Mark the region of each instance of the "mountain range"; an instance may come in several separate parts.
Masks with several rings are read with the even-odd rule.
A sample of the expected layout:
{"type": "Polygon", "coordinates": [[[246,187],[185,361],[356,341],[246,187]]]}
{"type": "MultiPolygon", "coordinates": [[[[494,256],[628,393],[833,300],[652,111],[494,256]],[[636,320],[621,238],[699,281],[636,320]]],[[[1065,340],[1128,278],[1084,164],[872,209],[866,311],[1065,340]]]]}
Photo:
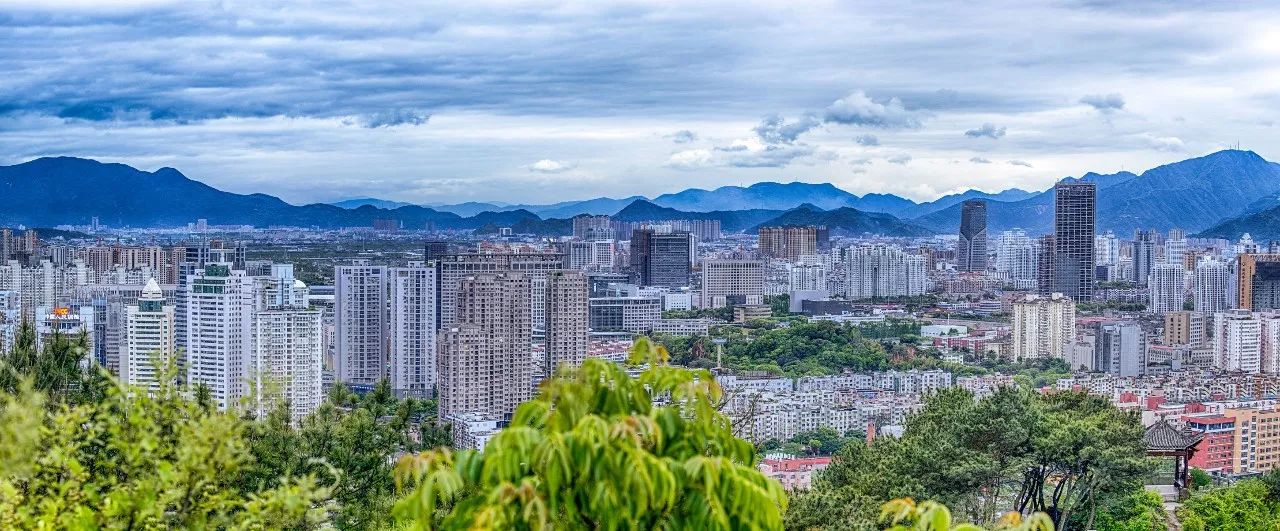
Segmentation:
{"type": "MultiPolygon", "coordinates": [[[[569,218],[583,214],[609,214],[620,220],[718,219],[726,232],[751,231],[761,225],[826,223],[835,234],[877,234],[906,237],[957,231],[961,201],[968,199],[986,199],[990,232],[1020,227],[1035,235],[1051,231],[1053,216],[1053,190],[1031,192],[1015,189],[992,193],[970,190],[921,204],[889,194],[855,195],[829,184],[764,182],[745,187],[729,186],[712,190],[694,189],[654,197],[600,198],[543,205],[512,205],[493,203],[421,206],[373,198],[352,199],[334,204],[293,205],[267,194],[236,194],[215,189],[168,167],[149,172],[122,165],[69,157],[53,157],[0,168],[0,226],[86,225],[93,216],[106,225],[120,227],[180,226],[203,217],[214,225],[292,226],[330,228],[371,226],[375,219],[395,219],[404,227],[490,231],[509,226],[518,232],[552,236],[571,232],[569,218]]],[[[1136,228],[1183,229],[1191,233],[1232,238],[1249,231],[1256,239],[1280,238],[1280,166],[1249,151],[1227,150],[1154,168],[1139,174],[1124,172],[1064,178],[1061,182],[1094,182],[1099,188],[1097,208],[1098,230],[1113,230],[1122,236],[1136,228]]]]}

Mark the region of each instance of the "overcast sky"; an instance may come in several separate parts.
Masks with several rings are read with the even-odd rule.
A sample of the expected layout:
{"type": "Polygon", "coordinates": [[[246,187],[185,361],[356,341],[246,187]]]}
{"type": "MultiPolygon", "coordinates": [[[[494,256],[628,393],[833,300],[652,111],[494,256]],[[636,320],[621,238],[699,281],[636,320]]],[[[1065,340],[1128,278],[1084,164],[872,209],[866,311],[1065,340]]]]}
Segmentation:
{"type": "Polygon", "coordinates": [[[1240,2],[860,2],[491,2],[480,0],[371,4],[320,1],[301,6],[254,1],[113,2],[0,0],[0,163],[10,164],[50,155],[84,156],[153,170],[166,165],[228,191],[270,193],[296,203],[369,196],[422,203],[469,201],[550,202],[599,196],[655,195],[687,188],[772,181],[830,182],[853,193],[894,193],[919,201],[966,189],[1045,188],[1062,176],[1144,169],[1236,145],[1279,160],[1280,7],[1240,2]]]}

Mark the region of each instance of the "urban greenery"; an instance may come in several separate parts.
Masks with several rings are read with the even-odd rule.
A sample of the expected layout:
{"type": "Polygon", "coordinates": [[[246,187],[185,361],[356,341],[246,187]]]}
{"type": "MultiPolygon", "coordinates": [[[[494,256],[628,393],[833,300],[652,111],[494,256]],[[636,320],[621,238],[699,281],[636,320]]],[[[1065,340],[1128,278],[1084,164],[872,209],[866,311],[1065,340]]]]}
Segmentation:
{"type": "Polygon", "coordinates": [[[801,432],[785,441],[774,439],[766,441],[759,446],[763,453],[776,452],[800,456],[832,456],[849,444],[863,444],[866,438],[865,432],[857,431],[851,431],[843,434],[829,427],[824,427],[811,431],[801,432]]]}
{"type": "Polygon", "coordinates": [[[648,363],[636,379],[629,376],[623,366],[590,358],[577,369],[562,367],[556,377],[544,383],[538,397],[519,406],[509,427],[490,439],[483,452],[436,450],[402,457],[396,469],[397,482],[408,490],[395,507],[395,513],[425,529],[779,529],[787,501],[780,485],[755,468],[755,447],[733,436],[729,420],[714,408],[722,393],[709,372],[670,367],[665,349],[641,337],[632,353],[632,362],[648,363]]]}
{"type": "Polygon", "coordinates": [[[1178,512],[1184,531],[1218,531],[1252,529],[1263,530],[1280,529],[1280,472],[1274,471],[1260,478],[1244,480],[1229,486],[1214,488],[1199,492],[1184,503],[1178,512]]]}
{"type": "Polygon", "coordinates": [[[787,514],[787,528],[800,530],[873,528],[880,501],[904,497],[937,500],[972,522],[996,523],[1001,512],[1010,508],[1024,514],[1044,512],[1058,528],[1090,529],[1097,522],[1098,510],[1141,491],[1141,478],[1148,467],[1141,442],[1143,430],[1137,416],[1119,411],[1105,399],[1072,392],[1043,395],[1011,386],[979,400],[965,390],[952,388],[930,395],[921,411],[909,417],[902,438],[878,438],[873,445],[847,445],[828,468],[816,477],[813,489],[795,496],[787,514]]]}

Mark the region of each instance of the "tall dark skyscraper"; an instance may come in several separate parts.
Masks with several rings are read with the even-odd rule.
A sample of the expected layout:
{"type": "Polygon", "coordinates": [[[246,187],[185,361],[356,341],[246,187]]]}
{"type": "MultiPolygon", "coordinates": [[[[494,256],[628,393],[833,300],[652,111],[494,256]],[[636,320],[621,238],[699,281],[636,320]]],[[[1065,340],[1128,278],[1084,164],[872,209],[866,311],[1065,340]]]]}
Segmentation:
{"type": "Polygon", "coordinates": [[[1155,230],[1145,230],[1137,229],[1135,233],[1133,244],[1133,282],[1140,285],[1146,285],[1155,261],[1156,235],[1155,230]]]}
{"type": "Polygon", "coordinates": [[[685,287],[690,284],[692,258],[692,240],[689,232],[675,232],[667,234],[660,234],[650,229],[635,229],[631,239],[631,267],[634,280],[641,285],[674,288],[685,287]]]}
{"type": "Polygon", "coordinates": [[[1096,187],[1093,183],[1060,183],[1055,186],[1055,219],[1053,269],[1053,291],[1060,292],[1077,301],[1087,301],[1092,299],[1095,281],[1096,187]]]}
{"type": "Polygon", "coordinates": [[[974,271],[979,272],[985,271],[987,267],[987,204],[985,200],[965,200],[962,205],[959,239],[957,250],[957,270],[964,272],[974,271]]]}
{"type": "Polygon", "coordinates": [[[1054,241],[1054,235],[1048,234],[1040,237],[1037,242],[1037,254],[1036,277],[1037,291],[1043,295],[1050,295],[1054,290],[1054,254],[1055,250],[1054,241]]]}

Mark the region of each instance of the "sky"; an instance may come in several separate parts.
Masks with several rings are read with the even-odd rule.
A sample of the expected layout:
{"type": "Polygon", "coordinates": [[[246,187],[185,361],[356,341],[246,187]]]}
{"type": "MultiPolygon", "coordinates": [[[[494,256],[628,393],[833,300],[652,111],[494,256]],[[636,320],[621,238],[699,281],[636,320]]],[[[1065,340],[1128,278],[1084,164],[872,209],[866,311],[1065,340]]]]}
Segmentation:
{"type": "Polygon", "coordinates": [[[757,2],[749,0],[665,2],[353,2],[0,0],[0,165],[57,155],[88,157],[153,170],[167,165],[217,188],[240,193],[269,193],[294,203],[373,197],[425,204],[464,202],[547,203],[603,196],[621,197],[769,181],[829,182],[856,194],[894,193],[920,202],[963,190],[1044,189],[1063,176],[1141,170],[1238,145],[1279,160],[1280,7],[1263,3],[1198,1],[757,2]]]}

